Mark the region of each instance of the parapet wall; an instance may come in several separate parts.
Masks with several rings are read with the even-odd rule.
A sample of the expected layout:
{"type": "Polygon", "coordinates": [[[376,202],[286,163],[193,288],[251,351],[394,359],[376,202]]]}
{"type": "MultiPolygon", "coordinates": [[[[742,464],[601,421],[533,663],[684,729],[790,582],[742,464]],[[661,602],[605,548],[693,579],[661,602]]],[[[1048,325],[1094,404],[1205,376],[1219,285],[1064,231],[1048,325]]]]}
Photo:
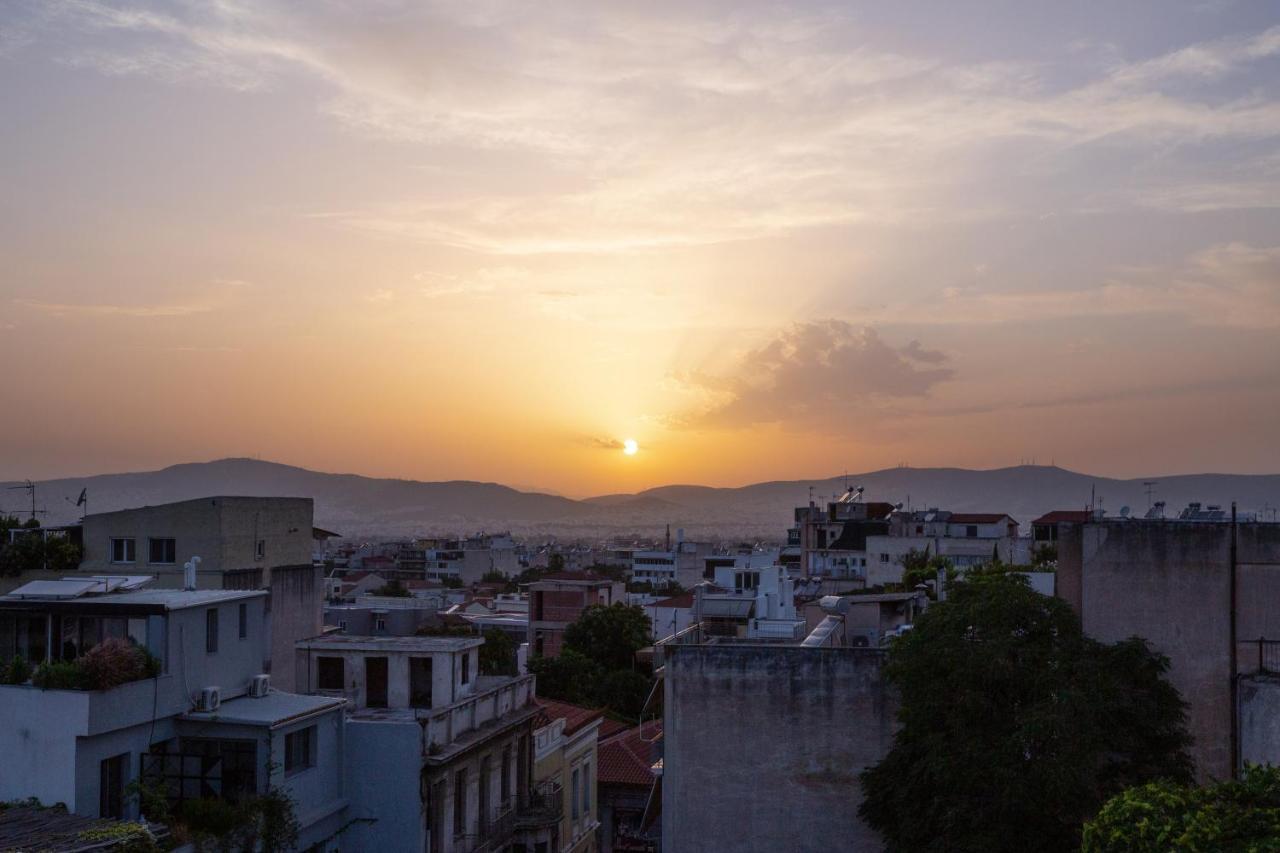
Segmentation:
{"type": "Polygon", "coordinates": [[[880,760],[891,747],[898,699],[881,678],[882,654],[876,650],[758,645],[668,645],[665,663],[662,812],[664,853],[694,853],[698,851],[881,851],[884,843],[856,814],[863,797],[857,774],[880,760]]]}

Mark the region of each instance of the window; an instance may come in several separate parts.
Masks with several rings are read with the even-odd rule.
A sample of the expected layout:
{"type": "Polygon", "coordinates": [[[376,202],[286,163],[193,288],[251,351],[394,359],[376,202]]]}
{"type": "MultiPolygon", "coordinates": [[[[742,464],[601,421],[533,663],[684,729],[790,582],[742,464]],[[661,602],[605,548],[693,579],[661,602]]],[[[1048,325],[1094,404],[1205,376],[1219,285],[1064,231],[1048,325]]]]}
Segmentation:
{"type": "Polygon", "coordinates": [[[317,657],[317,688],[323,690],[343,690],[345,686],[345,667],[343,657],[317,657]]]}
{"type": "Polygon", "coordinates": [[[889,563],[889,554],[885,553],[881,553],[879,556],[881,563],[889,563]]]}
{"type": "Polygon", "coordinates": [[[453,803],[454,807],[453,820],[453,829],[455,837],[464,835],[466,831],[466,768],[457,770],[454,779],[454,790],[453,803]]]}
{"type": "Polygon", "coordinates": [[[211,654],[218,652],[218,611],[215,607],[206,611],[206,652],[211,654]]]}
{"type": "Polygon", "coordinates": [[[589,817],[591,805],[591,791],[592,787],[591,776],[591,765],[589,760],[583,764],[582,810],[584,817],[589,817]]]}
{"type": "Polygon", "coordinates": [[[116,563],[134,563],[136,560],[136,540],[132,538],[111,538],[111,562],[116,563]]]}
{"type": "Polygon", "coordinates": [[[576,768],[572,772],[571,794],[572,814],[572,821],[578,821],[580,814],[580,770],[576,768]]]}
{"type": "Polygon", "coordinates": [[[311,726],[285,735],[285,772],[287,776],[312,767],[314,763],[314,745],[316,726],[311,726]]]}
{"type": "Polygon", "coordinates": [[[410,705],[416,708],[430,708],[432,704],[432,659],[428,657],[414,657],[409,659],[410,705]]]}
{"type": "Polygon", "coordinates": [[[248,622],[247,603],[240,603],[238,609],[238,635],[239,639],[246,639],[248,631],[248,622]]]}
{"type": "Polygon", "coordinates": [[[466,652],[461,657],[461,683],[465,685],[469,683],[470,679],[470,653],[466,652]]]}
{"type": "Polygon", "coordinates": [[[966,525],[966,538],[976,538],[978,535],[978,529],[977,525],[966,525]]]}
{"type": "Polygon", "coordinates": [[[348,624],[347,620],[339,620],[339,628],[341,632],[345,633],[348,629],[348,624]]]}
{"type": "Polygon", "coordinates": [[[511,746],[508,745],[503,749],[501,763],[501,774],[500,787],[502,804],[506,805],[510,802],[511,794],[511,746]]]}
{"type": "Polygon", "coordinates": [[[375,630],[380,631],[386,631],[386,621],[384,617],[380,616],[376,618],[375,626],[375,630]]]}
{"type": "Polygon", "coordinates": [[[260,560],[265,559],[265,540],[260,539],[256,541],[255,550],[255,559],[260,560]]]}
{"type": "Polygon", "coordinates": [[[149,538],[149,564],[176,564],[176,540],[172,538],[149,538]]]}

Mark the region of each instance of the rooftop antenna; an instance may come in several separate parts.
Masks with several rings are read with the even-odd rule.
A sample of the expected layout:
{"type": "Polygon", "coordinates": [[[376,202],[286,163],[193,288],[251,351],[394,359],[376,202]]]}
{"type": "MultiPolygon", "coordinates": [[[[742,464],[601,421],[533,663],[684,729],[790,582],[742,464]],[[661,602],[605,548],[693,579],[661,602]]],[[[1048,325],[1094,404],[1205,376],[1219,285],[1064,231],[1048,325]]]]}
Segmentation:
{"type": "Polygon", "coordinates": [[[46,510],[36,510],[36,487],[33,481],[29,480],[24,480],[24,485],[13,486],[7,487],[11,490],[27,490],[31,499],[31,506],[30,513],[32,521],[36,519],[37,514],[44,514],[46,510]]]}
{"type": "Polygon", "coordinates": [[[1152,500],[1155,489],[1159,481],[1144,481],[1143,484],[1148,501],[1148,511],[1150,511],[1152,507],[1152,500]]]}

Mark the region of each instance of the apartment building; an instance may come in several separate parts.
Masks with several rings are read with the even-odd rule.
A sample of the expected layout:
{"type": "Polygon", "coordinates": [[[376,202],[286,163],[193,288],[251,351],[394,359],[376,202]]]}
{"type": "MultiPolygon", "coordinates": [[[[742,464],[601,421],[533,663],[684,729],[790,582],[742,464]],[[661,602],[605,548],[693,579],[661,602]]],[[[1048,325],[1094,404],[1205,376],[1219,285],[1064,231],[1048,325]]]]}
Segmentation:
{"type": "Polygon", "coordinates": [[[352,824],[344,837],[344,846],[356,850],[419,850],[437,853],[547,849],[560,830],[560,818],[536,792],[533,783],[533,726],[539,709],[534,700],[534,676],[496,677],[480,675],[478,651],[484,640],[477,637],[368,637],[334,635],[302,641],[297,648],[297,679],[310,693],[347,700],[345,752],[352,824]]]}
{"type": "Polygon", "coordinates": [[[914,511],[895,511],[888,515],[888,533],[868,536],[866,540],[867,565],[866,582],[868,586],[900,582],[903,570],[902,561],[912,550],[945,557],[958,569],[989,563],[996,559],[1009,564],[1027,562],[1029,541],[1018,537],[1019,523],[1006,513],[956,513],[935,509],[914,511]]]}
{"type": "Polygon", "coordinates": [[[126,794],[127,785],[138,779],[163,788],[174,808],[191,798],[245,799],[273,787],[285,790],[297,803],[301,849],[336,850],[335,835],[346,821],[347,797],[341,762],[344,728],[341,700],[292,694],[273,689],[261,669],[267,642],[263,614],[269,594],[263,590],[182,590],[149,588],[147,576],[85,576],[68,580],[32,582],[0,598],[0,658],[22,657],[31,664],[57,662],[78,672],[77,681],[43,688],[29,683],[0,685],[0,755],[4,755],[4,772],[0,772],[0,800],[35,798],[44,803],[62,803],[73,813],[90,817],[137,818],[137,807],[126,794]],[[156,663],[119,683],[94,682],[90,661],[106,648],[145,650],[156,663]]]}
{"type": "Polygon", "coordinates": [[[604,712],[546,699],[537,699],[541,711],[534,733],[534,793],[544,807],[560,814],[559,826],[547,849],[566,853],[592,853],[597,850],[597,776],[599,765],[597,754],[598,733],[604,712]]]}
{"type": "Polygon", "coordinates": [[[619,602],[625,602],[625,584],[585,572],[562,572],[548,575],[530,585],[529,592],[528,641],[533,656],[555,657],[559,655],[565,629],[578,618],[587,607],[598,604],[607,606],[619,602]]]}
{"type": "Polygon", "coordinates": [[[844,581],[865,582],[868,568],[866,543],[869,536],[886,534],[888,530],[888,517],[895,509],[894,505],[881,502],[863,502],[861,488],[849,488],[838,498],[821,507],[811,501],[807,506],[795,508],[793,527],[788,532],[788,545],[799,552],[798,568],[800,578],[821,577],[844,581]]]}
{"type": "Polygon", "coordinates": [[[264,659],[258,664],[258,671],[273,674],[278,687],[292,689],[293,646],[297,640],[319,633],[322,627],[321,606],[324,595],[320,569],[313,564],[312,555],[315,538],[313,501],[309,498],[218,496],[87,515],[83,522],[84,558],[79,569],[88,574],[152,574],[155,588],[181,588],[184,584],[184,564],[198,557],[196,584],[199,589],[267,590],[264,613],[267,636],[264,659]],[[274,661],[281,661],[280,672],[275,672],[274,661]]]}

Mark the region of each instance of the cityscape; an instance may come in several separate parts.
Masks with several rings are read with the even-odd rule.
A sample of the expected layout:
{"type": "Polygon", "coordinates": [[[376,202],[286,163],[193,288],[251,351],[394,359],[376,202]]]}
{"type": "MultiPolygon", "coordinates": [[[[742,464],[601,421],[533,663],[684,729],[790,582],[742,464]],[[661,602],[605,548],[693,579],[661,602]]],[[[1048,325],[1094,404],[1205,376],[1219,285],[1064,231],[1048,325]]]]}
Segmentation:
{"type": "Polygon", "coordinates": [[[1263,853],[1280,847],[1280,7],[1232,0],[1092,4],[792,2],[598,4],[379,0],[15,0],[0,11],[0,287],[0,637],[0,853],[789,853],[1263,853]]]}

